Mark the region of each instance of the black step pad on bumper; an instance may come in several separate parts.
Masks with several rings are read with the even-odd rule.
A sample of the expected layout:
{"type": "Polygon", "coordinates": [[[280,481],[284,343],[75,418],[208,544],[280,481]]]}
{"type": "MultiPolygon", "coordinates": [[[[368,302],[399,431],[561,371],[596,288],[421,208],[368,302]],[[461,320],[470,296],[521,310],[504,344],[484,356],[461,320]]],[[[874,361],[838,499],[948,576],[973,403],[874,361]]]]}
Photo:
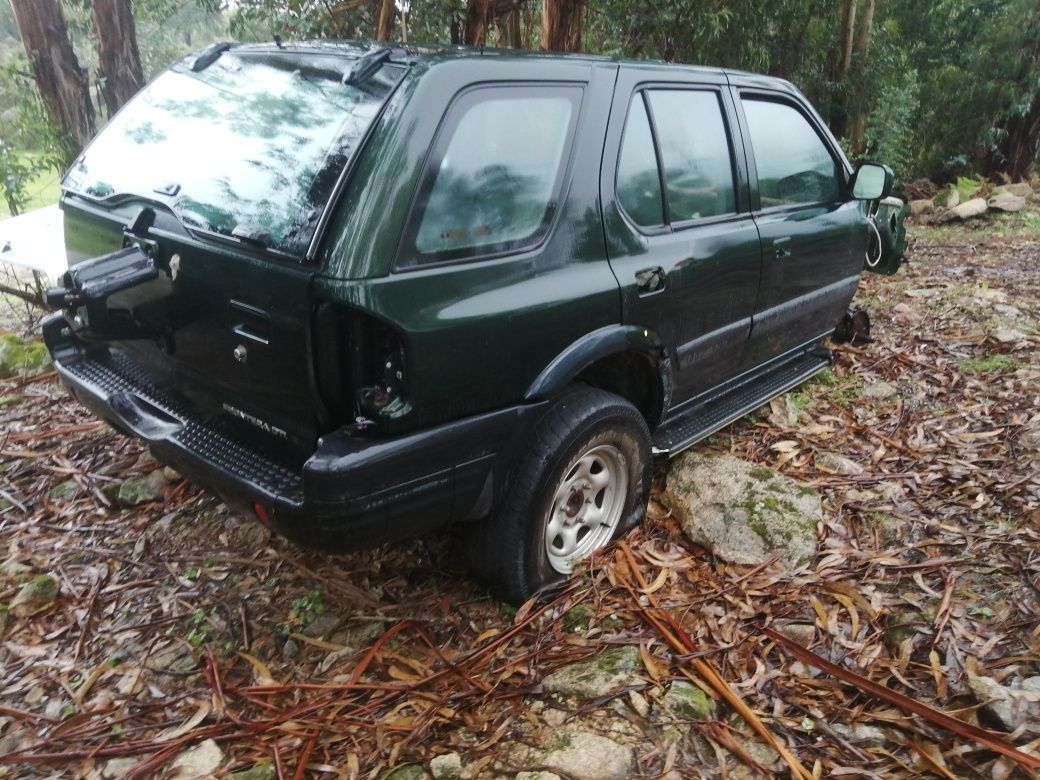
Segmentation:
{"type": "Polygon", "coordinates": [[[96,408],[97,403],[106,403],[120,412],[119,419],[112,422],[147,440],[160,437],[148,435],[152,429],[172,444],[178,444],[231,478],[252,484],[272,497],[278,497],[288,504],[303,504],[303,482],[300,467],[278,457],[277,453],[262,451],[238,437],[219,419],[205,419],[183,404],[158,390],[141,367],[119,352],[111,352],[58,364],[59,371],[78,381],[71,383],[77,396],[82,396],[85,389],[95,388],[96,399],[80,398],[88,407],[111,420],[111,416],[96,408]],[[133,424],[133,405],[140,405],[142,399],[152,408],[139,409],[151,419],[142,418],[140,429],[133,424]],[[163,429],[162,419],[167,418],[167,429],[163,429]]]}

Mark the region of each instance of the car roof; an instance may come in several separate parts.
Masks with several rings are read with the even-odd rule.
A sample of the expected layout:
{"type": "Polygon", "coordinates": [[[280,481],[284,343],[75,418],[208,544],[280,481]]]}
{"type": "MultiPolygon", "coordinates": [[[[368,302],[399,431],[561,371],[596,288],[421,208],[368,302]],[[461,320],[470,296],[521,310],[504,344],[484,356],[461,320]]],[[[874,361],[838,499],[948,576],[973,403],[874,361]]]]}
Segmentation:
{"type": "Polygon", "coordinates": [[[335,54],[351,57],[358,57],[388,47],[395,53],[391,60],[423,61],[430,66],[439,62],[471,59],[492,58],[517,62],[556,61],[618,64],[622,66],[668,70],[679,68],[688,72],[742,77],[759,83],[789,89],[794,85],[782,78],[736,69],[653,60],[644,60],[583,53],[545,52],[510,48],[432,45],[374,41],[361,39],[349,40],[320,39],[303,41],[277,41],[258,43],[233,44],[236,51],[286,51],[302,53],[335,54]]]}

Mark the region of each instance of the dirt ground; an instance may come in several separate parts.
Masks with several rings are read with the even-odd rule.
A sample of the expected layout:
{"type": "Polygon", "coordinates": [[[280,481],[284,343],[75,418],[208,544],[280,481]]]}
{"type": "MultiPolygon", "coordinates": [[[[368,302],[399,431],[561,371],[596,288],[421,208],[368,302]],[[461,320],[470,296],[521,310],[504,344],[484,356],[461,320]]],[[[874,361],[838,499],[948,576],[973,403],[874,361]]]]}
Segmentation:
{"type": "Polygon", "coordinates": [[[1035,216],[912,230],[911,261],[895,278],[865,277],[857,301],[873,317],[873,343],[837,346],[835,366],[784,400],[729,427],[700,447],[753,460],[819,489],[827,512],[818,557],[798,571],[725,565],[690,543],[656,500],[646,525],[609,550],[554,601],[514,610],[492,600],[469,580],[451,534],[336,558],[302,552],[161,468],[138,446],[89,417],[49,375],[0,381],[0,562],[0,629],[0,777],[190,777],[186,756],[217,776],[255,767],[256,777],[381,777],[395,766],[419,765],[396,776],[419,777],[435,755],[458,752],[467,777],[515,777],[518,770],[542,768],[518,747],[550,751],[577,728],[630,749],[635,777],[1029,777],[1040,753],[1040,489],[1040,226],[1035,216]],[[544,690],[543,680],[551,671],[617,646],[636,647],[641,661],[617,692],[580,702],[544,690]],[[713,698],[712,714],[665,725],[654,714],[670,680],[691,680],[713,698]]]}

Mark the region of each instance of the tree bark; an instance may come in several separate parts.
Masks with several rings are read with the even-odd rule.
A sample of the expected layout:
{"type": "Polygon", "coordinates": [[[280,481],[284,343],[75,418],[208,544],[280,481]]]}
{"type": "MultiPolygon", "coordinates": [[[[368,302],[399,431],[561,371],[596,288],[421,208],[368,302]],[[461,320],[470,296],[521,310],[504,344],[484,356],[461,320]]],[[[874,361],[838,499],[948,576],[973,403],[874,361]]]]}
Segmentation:
{"type": "Polygon", "coordinates": [[[143,87],[143,77],[134,21],[129,0],[92,0],[93,22],[97,38],[100,70],[102,77],[101,92],[110,117],[143,87]]]}
{"type": "Polygon", "coordinates": [[[838,67],[835,80],[842,82],[847,78],[851,66],[853,49],[857,4],[857,0],[846,0],[843,9],[838,67]]]}
{"type": "Polygon", "coordinates": [[[488,29],[493,18],[490,0],[468,0],[464,31],[464,41],[467,46],[481,46],[485,45],[488,29]]]}
{"type": "MultiPolygon", "coordinates": [[[[855,43],[855,54],[862,70],[870,46],[875,6],[875,0],[866,0],[855,43]]],[[[861,154],[864,150],[864,142],[866,119],[866,113],[864,105],[857,105],[855,109],[855,113],[850,133],[850,143],[855,152],[861,154]]]]}
{"type": "Polygon", "coordinates": [[[69,163],[95,132],[95,118],[86,75],[79,65],[68,36],[67,28],[58,0],[10,0],[15,17],[37,87],[51,117],[67,145],[69,163]]]}
{"type": "Polygon", "coordinates": [[[582,50],[582,39],[585,5],[584,0],[543,0],[541,49],[548,51],[577,52],[582,50]]]}
{"type": "Polygon", "coordinates": [[[381,41],[386,41],[390,39],[393,29],[396,12],[396,5],[395,0],[381,0],[381,2],[375,38],[381,41]]]}

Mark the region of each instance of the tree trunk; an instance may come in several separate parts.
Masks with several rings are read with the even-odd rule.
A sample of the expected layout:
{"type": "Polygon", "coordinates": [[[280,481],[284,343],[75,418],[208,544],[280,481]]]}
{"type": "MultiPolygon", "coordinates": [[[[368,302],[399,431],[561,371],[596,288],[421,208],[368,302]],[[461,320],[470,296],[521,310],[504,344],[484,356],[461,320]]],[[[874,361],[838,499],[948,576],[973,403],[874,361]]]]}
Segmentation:
{"type": "Polygon", "coordinates": [[[393,29],[396,11],[396,5],[395,0],[382,0],[379,13],[375,39],[382,41],[386,41],[390,39],[393,29]]]}
{"type": "Polygon", "coordinates": [[[93,0],[93,21],[97,39],[100,69],[102,77],[101,92],[110,117],[144,85],[134,21],[129,0],[93,0]]]}
{"type": "Polygon", "coordinates": [[[68,37],[66,25],[58,0],[10,0],[37,87],[52,120],[63,137],[68,148],[68,162],[72,160],[79,151],[93,136],[95,128],[93,107],[91,103],[86,75],[80,67],[68,37]]]}
{"type": "MultiPolygon", "coordinates": [[[[864,67],[871,40],[875,5],[875,0],[866,0],[855,45],[855,55],[860,64],[860,70],[864,67]]],[[[864,150],[864,142],[866,119],[866,107],[862,105],[857,105],[850,133],[850,142],[853,149],[856,153],[862,154],[864,150]]]]}
{"type": "Polygon", "coordinates": [[[468,0],[464,31],[464,41],[467,46],[485,46],[488,28],[492,19],[491,0],[468,0]]]}
{"type": "Polygon", "coordinates": [[[851,66],[853,49],[857,4],[857,0],[846,0],[844,5],[843,10],[838,66],[836,80],[842,83],[847,77],[851,66]]]}
{"type": "Polygon", "coordinates": [[[584,0],[543,0],[541,49],[548,51],[581,52],[585,5],[584,0]]]}

